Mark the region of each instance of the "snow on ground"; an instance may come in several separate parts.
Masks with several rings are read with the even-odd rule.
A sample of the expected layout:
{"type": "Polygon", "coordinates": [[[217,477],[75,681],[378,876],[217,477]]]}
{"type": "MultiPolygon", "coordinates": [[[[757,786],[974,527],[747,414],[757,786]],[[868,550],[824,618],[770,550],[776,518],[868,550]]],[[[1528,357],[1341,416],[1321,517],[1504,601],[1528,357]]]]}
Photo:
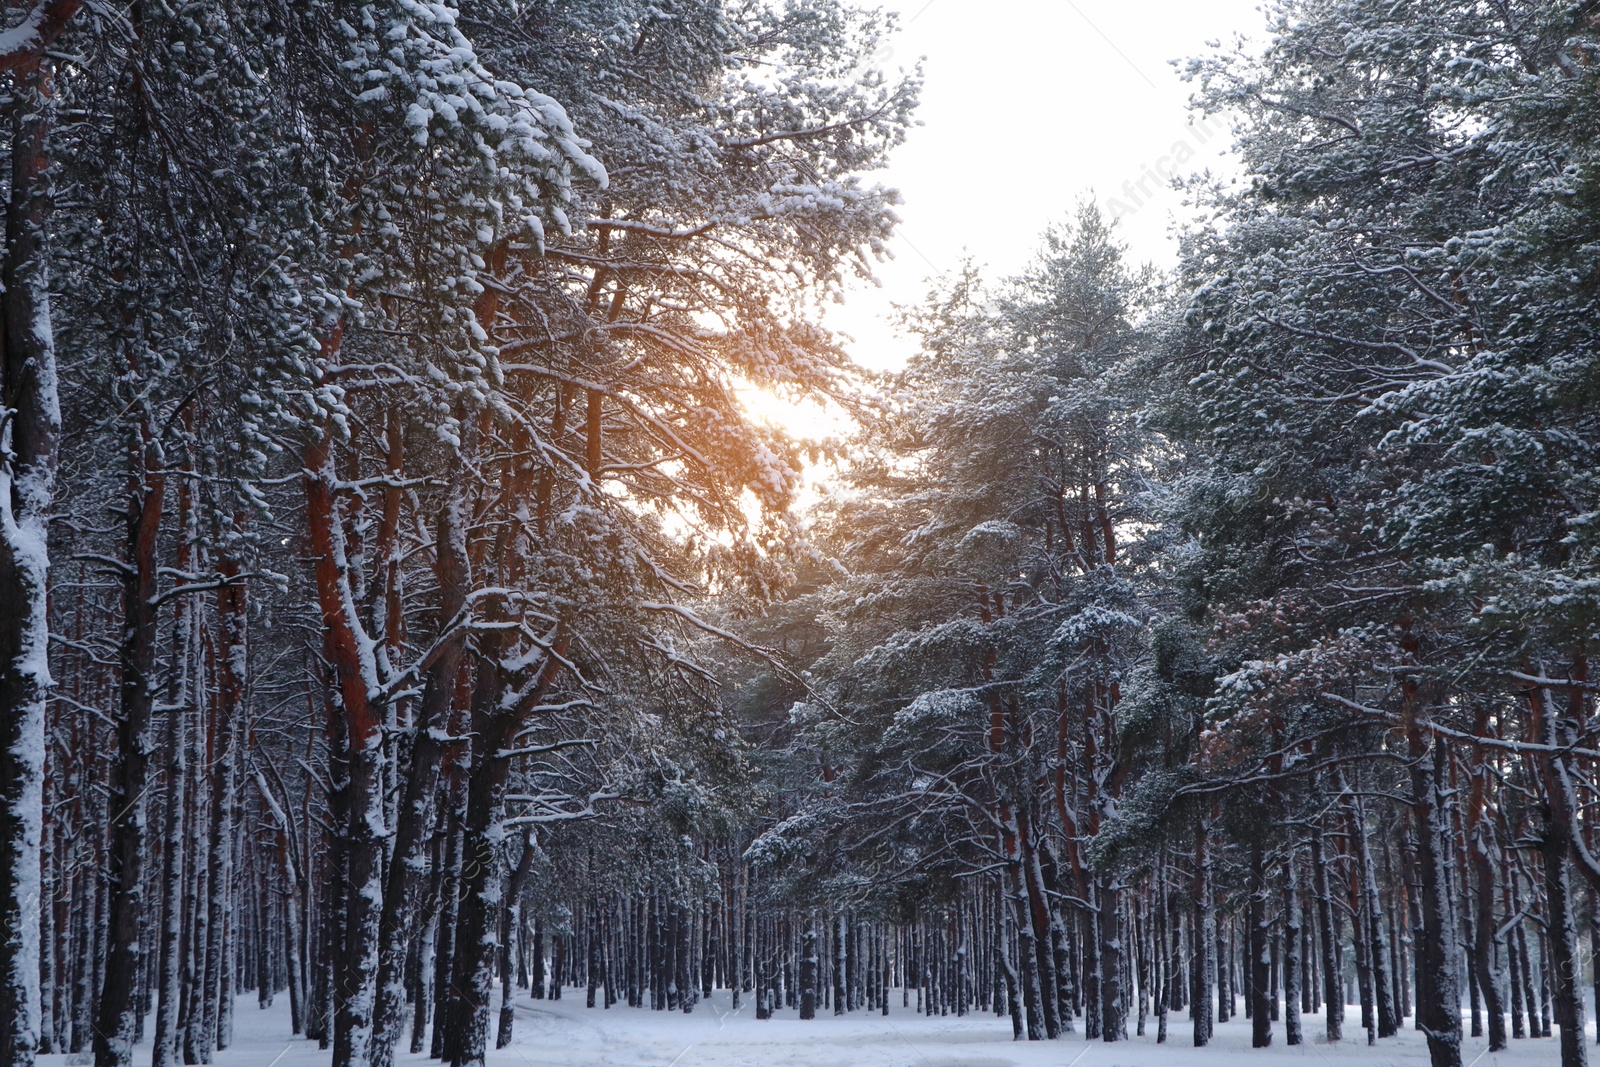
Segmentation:
{"type": "MultiPolygon", "coordinates": [[[[929,1018],[900,1007],[896,996],[889,1017],[858,1012],[801,1022],[790,1012],[768,1021],[756,1021],[749,1006],[731,1013],[726,993],[720,993],[688,1015],[626,1008],[585,1009],[581,990],[557,1002],[519,999],[514,1045],[489,1055],[489,1067],[1289,1067],[1426,1067],[1428,1059],[1424,1037],[1410,1028],[1370,1049],[1358,1028],[1359,1008],[1349,1010],[1346,1026],[1355,1037],[1332,1047],[1319,1041],[1293,1048],[1282,1046],[1282,1023],[1277,1024],[1273,1049],[1250,1050],[1249,1022],[1242,1018],[1220,1025],[1210,1047],[1193,1049],[1186,1016],[1173,1014],[1168,1045],[1157,1046],[1151,1017],[1148,1036],[1114,1044],[1084,1042],[1081,1033],[1056,1042],[1012,1042],[1009,1020],[988,1014],[929,1018]]],[[[262,1012],[252,996],[237,1001],[234,1046],[215,1057],[215,1067],[327,1067],[330,1054],[301,1039],[290,1039],[287,999],[262,1012]]],[[[1464,1038],[1463,1062],[1474,1067],[1547,1067],[1560,1061],[1556,1039],[1513,1040],[1510,1050],[1489,1056],[1486,1039],[1464,1038]]],[[[93,1060],[85,1054],[39,1057],[40,1067],[64,1067],[93,1060]]],[[[434,1061],[402,1054],[396,1064],[419,1067],[434,1061]]],[[[136,1063],[148,1063],[148,1041],[136,1056],[136,1063]]],[[[1319,1018],[1307,1033],[1321,1031],[1319,1018]]]]}

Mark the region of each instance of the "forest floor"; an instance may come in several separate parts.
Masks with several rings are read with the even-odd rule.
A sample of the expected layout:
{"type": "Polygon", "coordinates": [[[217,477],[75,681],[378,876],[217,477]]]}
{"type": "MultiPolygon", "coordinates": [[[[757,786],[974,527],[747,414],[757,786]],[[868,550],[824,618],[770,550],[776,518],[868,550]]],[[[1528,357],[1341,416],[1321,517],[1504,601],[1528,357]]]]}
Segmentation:
{"type": "MultiPolygon", "coordinates": [[[[1243,1017],[1220,1025],[1210,1047],[1193,1049],[1186,1016],[1173,1015],[1168,1045],[1155,1044],[1155,1019],[1148,1020],[1148,1035],[1117,1044],[1086,1043],[1079,1033],[1057,1042],[1013,1043],[1009,1021],[989,1014],[927,1018],[894,1004],[888,1017],[859,1011],[842,1017],[824,1015],[804,1024],[792,1015],[758,1022],[748,1006],[733,1013],[723,992],[688,1015],[625,1008],[586,1010],[580,993],[556,1002],[518,999],[516,1038],[510,1047],[489,1054],[488,1067],[1168,1067],[1179,1059],[1188,1067],[1428,1067],[1425,1039],[1410,1027],[1369,1049],[1360,1031],[1336,1047],[1317,1041],[1292,1048],[1282,1045],[1282,1023],[1277,1023],[1273,1049],[1251,1051],[1249,1023],[1243,1017]]],[[[326,1067],[328,1053],[301,1039],[287,1039],[289,1020],[286,998],[263,1012],[251,996],[237,1001],[234,1046],[216,1056],[215,1067],[326,1067]]],[[[1463,1063],[1472,1067],[1533,1067],[1557,1063],[1559,1052],[1555,1038],[1513,1041],[1508,1051],[1488,1056],[1486,1038],[1464,1038],[1463,1063]]],[[[64,1067],[93,1061],[87,1053],[39,1057],[39,1067],[64,1067]]],[[[418,1067],[435,1061],[401,1054],[396,1063],[418,1067]]],[[[1347,1016],[1347,1026],[1359,1020],[1359,1007],[1347,1016]]],[[[146,1062],[147,1045],[135,1062],[146,1062]]]]}

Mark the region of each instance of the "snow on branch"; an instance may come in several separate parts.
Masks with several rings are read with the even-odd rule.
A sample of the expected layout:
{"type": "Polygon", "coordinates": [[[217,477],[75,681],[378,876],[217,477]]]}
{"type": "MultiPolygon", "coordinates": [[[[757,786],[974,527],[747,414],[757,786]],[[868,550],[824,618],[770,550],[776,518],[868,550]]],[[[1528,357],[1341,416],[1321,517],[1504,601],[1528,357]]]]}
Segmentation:
{"type": "Polygon", "coordinates": [[[0,70],[18,70],[35,64],[49,46],[65,29],[82,4],[82,0],[41,0],[20,23],[0,33],[0,70]]]}

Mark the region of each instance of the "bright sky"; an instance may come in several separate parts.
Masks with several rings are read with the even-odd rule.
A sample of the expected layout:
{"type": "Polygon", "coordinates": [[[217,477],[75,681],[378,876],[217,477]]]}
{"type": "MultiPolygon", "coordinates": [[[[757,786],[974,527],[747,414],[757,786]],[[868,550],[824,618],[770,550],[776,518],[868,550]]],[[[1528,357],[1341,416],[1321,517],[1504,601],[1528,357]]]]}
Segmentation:
{"type": "Polygon", "coordinates": [[[1208,40],[1229,43],[1238,32],[1260,40],[1265,19],[1256,0],[884,0],[901,12],[902,33],[878,65],[892,71],[926,57],[922,121],[877,180],[900,189],[905,200],[894,260],[879,267],[882,289],[863,287],[827,315],[829,325],[854,337],[853,354],[864,365],[888,369],[904,363],[911,347],[888,323],[893,303],[917,303],[926,291],[925,278],[957,266],[965,250],[999,278],[1023,268],[1045,226],[1068,215],[1079,197],[1092,193],[1109,212],[1121,215],[1120,230],[1135,259],[1170,266],[1176,254],[1169,232],[1183,204],[1155,173],[1174,170],[1175,145],[1186,143],[1193,156],[1177,172],[1233,170],[1224,153],[1229,137],[1221,121],[1210,138],[1188,126],[1190,87],[1169,62],[1206,52],[1208,40]]]}

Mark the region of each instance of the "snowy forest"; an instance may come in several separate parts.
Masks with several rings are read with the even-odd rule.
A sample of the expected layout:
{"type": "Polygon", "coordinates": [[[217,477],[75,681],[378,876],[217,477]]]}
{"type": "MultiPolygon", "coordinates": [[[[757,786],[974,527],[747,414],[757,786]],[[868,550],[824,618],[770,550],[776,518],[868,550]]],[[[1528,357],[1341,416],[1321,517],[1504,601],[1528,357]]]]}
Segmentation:
{"type": "MultiPolygon", "coordinates": [[[[1066,1042],[1163,1042],[1187,1058],[1242,1015],[1251,1047],[1318,1045],[1375,1057],[1411,1038],[1432,1067],[1466,1067],[1477,1048],[1583,1067],[1600,989],[1600,724],[1588,659],[1600,649],[1600,6],[1593,0],[1276,0],[1254,49],[1215,47],[1180,65],[1198,119],[1225,123],[1241,176],[1189,178],[1177,266],[1135,263],[1091,191],[1064,188],[1030,267],[1005,277],[971,262],[937,277],[897,323],[918,349],[903,369],[869,371],[822,313],[896,252],[897,194],[876,175],[916,128],[922,72],[881,63],[896,15],[837,0],[36,0],[7,4],[0,46],[4,222],[0,315],[0,1063],[168,1067],[225,1060],[249,1014],[268,1008],[299,1063],[482,1067],[555,1001],[674,1024],[717,1003],[754,1020],[980,1016],[1016,1042],[1066,1042]],[[811,437],[751,413],[750,394],[832,414],[845,430],[811,437]]],[[[1005,191],[1004,148],[973,134],[970,218],[1005,191]]]]}

